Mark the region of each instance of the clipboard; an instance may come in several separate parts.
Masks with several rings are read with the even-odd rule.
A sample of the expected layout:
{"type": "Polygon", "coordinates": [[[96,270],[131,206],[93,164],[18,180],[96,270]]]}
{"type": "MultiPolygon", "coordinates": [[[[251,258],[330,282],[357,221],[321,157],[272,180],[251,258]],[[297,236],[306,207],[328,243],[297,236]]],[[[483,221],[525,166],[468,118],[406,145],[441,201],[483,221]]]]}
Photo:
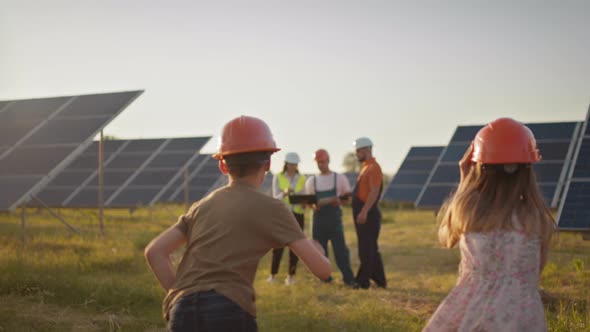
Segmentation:
{"type": "Polygon", "coordinates": [[[311,195],[303,195],[300,194],[296,195],[289,195],[289,203],[292,204],[316,204],[317,202],[317,197],[315,194],[311,195]]]}

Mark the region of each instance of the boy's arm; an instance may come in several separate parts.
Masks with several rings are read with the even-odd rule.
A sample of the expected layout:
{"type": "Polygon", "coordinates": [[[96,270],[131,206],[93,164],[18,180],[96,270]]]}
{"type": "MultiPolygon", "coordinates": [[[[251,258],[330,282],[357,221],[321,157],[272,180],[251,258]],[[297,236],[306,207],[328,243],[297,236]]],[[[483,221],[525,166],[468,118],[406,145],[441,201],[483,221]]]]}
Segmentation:
{"type": "Polygon", "coordinates": [[[323,248],[316,242],[306,238],[304,238],[288,243],[287,245],[304,263],[311,272],[317,277],[322,280],[325,280],[329,278],[331,273],[330,262],[323,252],[323,248]]]}
{"type": "Polygon", "coordinates": [[[148,264],[163,288],[167,291],[172,287],[176,280],[176,273],[172,266],[170,255],[187,241],[186,235],[175,225],[166,230],[153,240],[150,243],[145,250],[145,256],[148,264]]]}

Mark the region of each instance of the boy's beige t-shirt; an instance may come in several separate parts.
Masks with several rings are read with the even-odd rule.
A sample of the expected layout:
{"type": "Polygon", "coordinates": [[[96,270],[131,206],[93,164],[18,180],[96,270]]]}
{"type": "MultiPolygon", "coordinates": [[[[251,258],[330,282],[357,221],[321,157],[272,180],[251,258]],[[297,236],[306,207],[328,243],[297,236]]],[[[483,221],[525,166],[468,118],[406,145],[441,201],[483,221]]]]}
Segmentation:
{"type": "Polygon", "coordinates": [[[259,260],[272,248],[282,247],[293,241],[305,238],[292,213],[284,202],[266,195],[250,186],[234,182],[217,190],[193,205],[185,215],[180,216],[175,227],[187,235],[187,247],[177,270],[176,281],[164,300],[163,310],[165,317],[173,305],[180,297],[200,291],[214,290],[230,299],[252,315],[256,316],[255,299],[253,283],[259,260]]]}

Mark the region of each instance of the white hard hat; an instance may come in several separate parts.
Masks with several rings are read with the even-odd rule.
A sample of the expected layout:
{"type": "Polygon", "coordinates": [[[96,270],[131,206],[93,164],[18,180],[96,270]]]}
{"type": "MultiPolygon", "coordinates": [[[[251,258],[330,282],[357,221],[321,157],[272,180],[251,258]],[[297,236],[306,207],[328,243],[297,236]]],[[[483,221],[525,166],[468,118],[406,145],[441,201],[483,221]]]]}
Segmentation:
{"type": "Polygon", "coordinates": [[[298,164],[300,161],[300,159],[297,153],[293,152],[290,152],[285,155],[285,162],[291,164],[298,164]]]}
{"type": "Polygon", "coordinates": [[[354,143],[355,149],[358,149],[368,147],[372,147],[373,145],[372,141],[367,137],[359,137],[361,138],[357,138],[354,143]]]}

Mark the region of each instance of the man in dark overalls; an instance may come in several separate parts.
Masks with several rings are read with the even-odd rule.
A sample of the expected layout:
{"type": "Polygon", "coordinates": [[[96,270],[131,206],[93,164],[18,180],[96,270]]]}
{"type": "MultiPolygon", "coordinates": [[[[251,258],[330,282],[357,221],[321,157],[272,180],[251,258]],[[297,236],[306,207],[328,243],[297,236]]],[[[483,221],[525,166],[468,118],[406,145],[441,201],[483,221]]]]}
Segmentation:
{"type": "Polygon", "coordinates": [[[370,288],[370,280],[374,281],[378,287],[386,288],[387,286],[382,259],[378,247],[378,239],[381,226],[381,214],[378,205],[382,190],[382,184],[383,178],[381,168],[372,155],[372,143],[370,139],[366,137],[362,137],[355,140],[355,145],[357,158],[362,165],[357,181],[353,191],[352,199],[353,215],[358,241],[358,253],[360,261],[360,266],[356,276],[356,281],[360,288],[370,288]]]}
{"type": "Polygon", "coordinates": [[[339,197],[350,196],[351,193],[349,180],[344,175],[333,172],[329,169],[329,156],[326,150],[320,149],[315,152],[315,160],[321,173],[308,178],[306,182],[306,192],[309,194],[316,194],[318,201],[314,206],[312,234],[314,240],[318,241],[324,249],[326,256],[328,256],[328,241],[331,241],[336,263],[342,274],[344,283],[352,287],[356,286],[354,276],[351,268],[348,248],[345,242],[342,219],[341,201],[339,197]]]}

